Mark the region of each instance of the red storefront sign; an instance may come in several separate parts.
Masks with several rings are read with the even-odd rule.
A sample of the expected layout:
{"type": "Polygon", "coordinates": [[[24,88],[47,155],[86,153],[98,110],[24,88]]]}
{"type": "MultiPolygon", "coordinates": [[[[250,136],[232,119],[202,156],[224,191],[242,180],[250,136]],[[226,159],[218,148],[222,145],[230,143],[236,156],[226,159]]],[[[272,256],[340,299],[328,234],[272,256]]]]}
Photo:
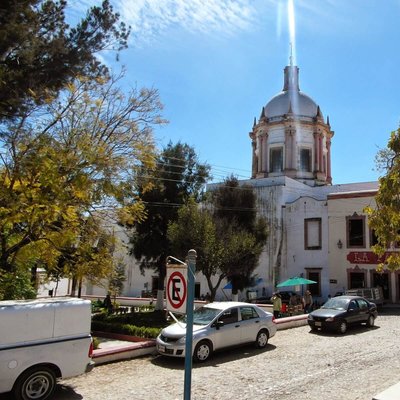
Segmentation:
{"type": "Polygon", "coordinates": [[[347,255],[347,259],[350,263],[355,264],[375,264],[384,263],[388,256],[394,253],[395,252],[385,252],[383,256],[382,257],[378,257],[375,253],[368,251],[364,251],[366,252],[349,252],[347,255]]]}

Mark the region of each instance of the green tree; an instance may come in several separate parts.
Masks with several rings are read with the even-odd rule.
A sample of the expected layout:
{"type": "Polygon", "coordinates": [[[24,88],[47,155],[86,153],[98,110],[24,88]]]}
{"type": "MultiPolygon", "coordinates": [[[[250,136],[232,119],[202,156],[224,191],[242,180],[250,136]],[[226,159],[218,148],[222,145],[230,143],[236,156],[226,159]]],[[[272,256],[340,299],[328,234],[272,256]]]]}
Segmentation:
{"type": "MultiPolygon", "coordinates": [[[[377,236],[378,242],[373,248],[374,252],[382,257],[389,248],[400,243],[400,126],[397,130],[392,132],[386,149],[380,152],[379,156],[386,174],[379,179],[379,190],[375,197],[376,207],[367,207],[365,210],[369,216],[369,224],[377,236]]],[[[391,252],[385,260],[379,267],[382,268],[386,267],[390,270],[394,271],[400,268],[400,252],[391,252]]]]}
{"type": "Polygon", "coordinates": [[[139,262],[142,269],[150,268],[158,273],[158,295],[157,308],[162,308],[166,261],[167,256],[171,255],[171,247],[167,235],[168,224],[177,220],[178,214],[178,208],[187,202],[190,197],[200,200],[203,193],[203,187],[209,176],[210,167],[199,162],[194,149],[188,145],[180,142],[174,145],[170,143],[163,150],[157,159],[157,169],[151,173],[143,169],[141,183],[138,190],[139,195],[146,207],[146,219],[129,225],[134,228],[130,241],[132,246],[132,253],[139,262]]]}
{"type": "Polygon", "coordinates": [[[41,104],[47,100],[50,95],[54,96],[78,76],[85,76],[93,78],[106,75],[108,69],[95,57],[100,51],[112,49],[118,51],[126,47],[129,31],[123,22],[119,22],[119,15],[114,12],[108,0],[103,1],[101,5],[90,8],[84,18],[74,27],[70,27],[65,20],[65,13],[67,4],[66,0],[30,0],[24,1],[2,0],[0,9],[0,121],[22,115],[34,104],[41,104]]]}
{"type": "Polygon", "coordinates": [[[213,301],[223,279],[227,279],[232,283],[234,294],[246,287],[251,283],[254,271],[267,237],[267,230],[265,220],[256,216],[255,196],[251,188],[246,186],[240,187],[237,178],[230,177],[211,194],[211,204],[197,204],[192,200],[182,207],[179,211],[177,221],[170,224],[168,231],[168,237],[172,244],[172,249],[178,257],[185,257],[187,249],[194,248],[197,252],[196,267],[206,278],[211,298],[213,301]]]}
{"type": "Polygon", "coordinates": [[[71,295],[75,297],[77,288],[79,298],[81,294],[83,279],[97,286],[105,286],[104,281],[108,282],[111,275],[112,277],[118,265],[114,257],[114,253],[116,242],[114,235],[106,230],[101,216],[98,212],[96,217],[92,216],[84,217],[81,222],[80,226],[79,235],[74,243],[70,243],[66,246],[58,249],[60,253],[55,266],[51,266],[47,265],[47,275],[58,280],[64,277],[71,278],[72,282],[71,287],[71,295]]]}
{"type": "Polygon", "coordinates": [[[159,115],[162,108],[156,89],[132,89],[127,95],[117,87],[120,77],[92,80],[82,79],[70,84],[57,101],[53,99],[22,117],[4,123],[0,135],[0,141],[2,149],[0,172],[0,269],[8,273],[16,273],[18,268],[40,262],[50,270],[57,266],[58,259],[66,249],[73,247],[80,235],[89,214],[119,208],[118,219],[130,222],[144,218],[144,205],[138,196],[137,182],[139,169],[144,166],[149,169],[154,167],[155,151],[153,140],[153,127],[164,122],[159,115]]]}
{"type": "Polygon", "coordinates": [[[125,268],[124,264],[118,261],[116,266],[109,277],[109,287],[108,287],[110,294],[114,299],[114,304],[116,301],[116,297],[120,295],[123,289],[124,282],[126,281],[125,268]]]}
{"type": "Polygon", "coordinates": [[[257,217],[256,197],[251,187],[246,185],[240,185],[238,179],[233,176],[229,176],[212,194],[215,216],[221,235],[225,233],[229,257],[227,257],[225,264],[223,268],[226,274],[227,278],[232,284],[232,292],[235,296],[239,290],[242,290],[251,284],[253,277],[253,273],[256,267],[267,238],[268,232],[266,221],[261,217],[257,217]]]}
{"type": "Polygon", "coordinates": [[[171,252],[179,259],[184,260],[189,249],[193,248],[197,251],[196,270],[202,272],[206,279],[209,290],[211,301],[213,301],[223,279],[226,278],[226,273],[223,268],[227,250],[225,239],[225,235],[220,236],[212,214],[208,209],[202,207],[191,198],[187,203],[179,209],[177,221],[169,223],[168,232],[168,238],[171,243],[171,252]]]}
{"type": "Polygon", "coordinates": [[[2,270],[0,270],[0,300],[23,299],[30,299],[36,297],[36,289],[34,284],[35,283],[31,281],[32,277],[30,270],[26,268],[22,268],[14,273],[10,273],[2,270]]]}

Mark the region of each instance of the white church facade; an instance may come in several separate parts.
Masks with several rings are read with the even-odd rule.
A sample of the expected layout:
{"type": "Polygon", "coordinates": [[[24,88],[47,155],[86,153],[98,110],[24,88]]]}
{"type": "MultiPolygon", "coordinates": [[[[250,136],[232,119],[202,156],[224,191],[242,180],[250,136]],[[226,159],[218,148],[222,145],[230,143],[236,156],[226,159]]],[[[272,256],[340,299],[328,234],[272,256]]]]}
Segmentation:
{"type": "MultiPolygon", "coordinates": [[[[353,288],[364,288],[378,285],[382,287],[387,302],[400,302],[400,272],[388,272],[378,273],[377,268],[379,262],[370,249],[373,244],[373,233],[369,229],[364,207],[374,203],[374,196],[378,189],[378,182],[370,182],[333,185],[331,165],[331,143],[334,133],[331,129],[329,118],[325,119],[320,108],[314,100],[299,90],[299,68],[290,64],[284,70],[283,90],[275,96],[263,107],[259,120],[255,120],[250,134],[252,157],[252,174],[250,179],[240,181],[241,185],[252,186],[257,196],[257,206],[260,214],[268,221],[269,235],[255,272],[259,280],[258,286],[252,289],[270,296],[278,283],[291,277],[301,276],[318,282],[309,287],[317,301],[322,302],[329,296],[353,288]]],[[[133,257],[129,255],[122,245],[121,251],[126,267],[126,279],[123,295],[136,297],[157,290],[157,275],[147,270],[143,276],[133,257]]],[[[207,282],[201,274],[196,274],[196,297],[208,292],[207,282]]],[[[105,290],[87,285],[85,295],[103,295],[105,290]]],[[[224,290],[225,282],[217,293],[217,299],[229,299],[230,291],[224,290]]],[[[118,231],[121,243],[127,242],[126,232],[118,231]]],[[[212,184],[208,190],[219,184],[212,184]]],[[[238,297],[245,298],[245,292],[238,297]]]]}

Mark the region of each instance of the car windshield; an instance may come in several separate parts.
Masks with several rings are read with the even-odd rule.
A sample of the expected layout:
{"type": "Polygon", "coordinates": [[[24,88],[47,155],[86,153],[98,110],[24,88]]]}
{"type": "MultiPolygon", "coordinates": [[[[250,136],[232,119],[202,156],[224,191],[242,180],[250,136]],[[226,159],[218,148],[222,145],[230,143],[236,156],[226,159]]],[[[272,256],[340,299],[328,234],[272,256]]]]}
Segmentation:
{"type": "Polygon", "coordinates": [[[348,299],[342,299],[332,298],[328,300],[321,308],[326,309],[345,310],[347,310],[349,301],[348,299]]]}
{"type": "MultiPolygon", "coordinates": [[[[215,319],[215,317],[223,310],[219,309],[212,308],[205,306],[202,307],[197,309],[196,309],[193,314],[193,324],[198,325],[207,325],[215,319]]],[[[184,321],[186,324],[186,317],[185,315],[184,321]]]]}

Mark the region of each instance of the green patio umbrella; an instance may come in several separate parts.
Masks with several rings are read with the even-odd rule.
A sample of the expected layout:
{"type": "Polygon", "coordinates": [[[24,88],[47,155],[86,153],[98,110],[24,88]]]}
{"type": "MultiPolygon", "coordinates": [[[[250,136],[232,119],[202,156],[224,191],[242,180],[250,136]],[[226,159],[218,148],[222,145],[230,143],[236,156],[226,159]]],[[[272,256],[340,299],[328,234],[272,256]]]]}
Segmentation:
{"type": "Polygon", "coordinates": [[[293,277],[289,279],[278,284],[277,283],[277,287],[281,287],[296,286],[312,284],[318,283],[315,281],[311,280],[301,277],[293,277]]]}

